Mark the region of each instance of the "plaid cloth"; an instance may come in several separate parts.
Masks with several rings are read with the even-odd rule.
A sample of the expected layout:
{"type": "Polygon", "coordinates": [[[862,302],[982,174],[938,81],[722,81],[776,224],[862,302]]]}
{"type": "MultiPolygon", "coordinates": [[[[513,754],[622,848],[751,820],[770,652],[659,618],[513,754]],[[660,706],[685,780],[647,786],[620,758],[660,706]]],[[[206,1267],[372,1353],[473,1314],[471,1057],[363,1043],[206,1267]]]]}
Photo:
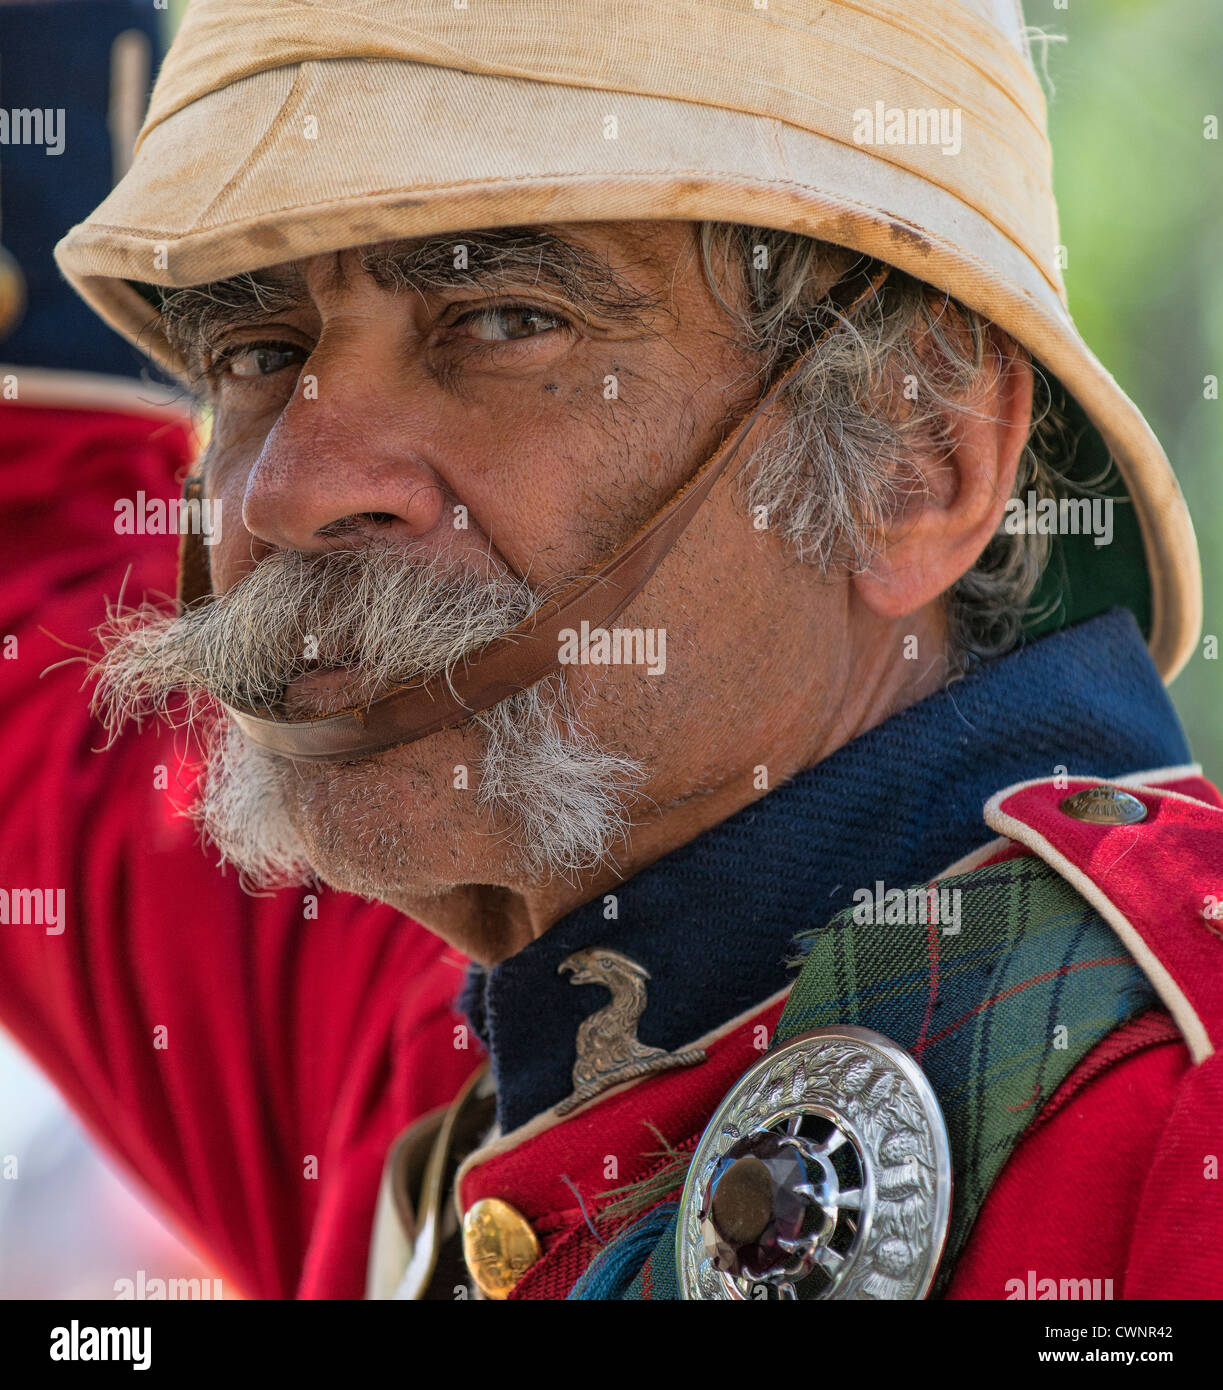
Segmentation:
{"type": "MultiPolygon", "coordinates": [[[[1148,981],[1099,914],[1040,859],[1026,855],[938,881],[938,888],[960,892],[960,931],[946,934],[944,925],[868,925],[854,920],[855,908],[844,910],[825,927],[797,939],[804,963],[772,1041],[774,1047],[811,1028],[851,1023],[878,1031],[909,1051],[922,1067],[942,1105],[950,1140],[955,1187],[946,1251],[932,1293],[944,1290],[990,1188],[1006,1160],[1059,1084],[1107,1034],[1156,1002],[1148,981]]],[[[652,1211],[601,1254],[571,1296],[661,1299],[679,1297],[674,1260],[676,1209],[669,1203],[652,1211]],[[669,1208],[666,1228],[634,1277],[628,1280],[616,1254],[621,1241],[640,1240],[645,1221],[657,1223],[669,1208]]]]}

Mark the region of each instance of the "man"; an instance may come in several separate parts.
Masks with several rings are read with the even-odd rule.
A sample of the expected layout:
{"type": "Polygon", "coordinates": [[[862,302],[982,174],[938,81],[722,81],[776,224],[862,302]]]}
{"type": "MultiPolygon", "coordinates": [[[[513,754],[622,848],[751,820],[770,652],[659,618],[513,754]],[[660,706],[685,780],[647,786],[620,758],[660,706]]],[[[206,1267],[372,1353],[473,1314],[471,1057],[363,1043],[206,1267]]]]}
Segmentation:
{"type": "MultiPolygon", "coordinates": [[[[1017,7],[967,0],[933,6],[916,32],[889,7],[503,6],[497,16],[401,3],[259,7],[196,0],[162,69],[130,174],[57,249],[64,273],[106,319],[187,380],[211,412],[211,440],[185,482],[177,608],[139,602],[165,556],[94,539],[74,583],[12,597],[9,622],[83,644],[87,609],[120,592],[89,656],[108,752],[91,760],[84,718],[37,773],[49,822],[9,812],[5,854],[71,880],[63,939],[8,933],[7,1018],[86,1114],[249,1294],[426,1297],[1037,1297],[1083,1279],[1098,1297],[1218,1291],[1201,1127],[1218,1092],[1213,895],[1221,801],[1190,757],[1163,688],[1195,642],[1201,605],[1191,527],[1159,445],[1072,328],[1057,278],[1042,106],[1017,7]],[[165,806],[175,743],[141,721],[153,713],[204,755],[195,822],[256,898],[209,869],[165,806]],[[1171,1227],[1194,1256],[1171,1272],[1150,1253],[1171,1227]]],[[[104,518],[153,474],[66,471],[63,486],[104,518]]],[[[48,690],[30,682],[12,693],[8,736],[44,748],[48,690]]],[[[31,558],[65,545],[51,517],[22,541],[31,558]]]]}

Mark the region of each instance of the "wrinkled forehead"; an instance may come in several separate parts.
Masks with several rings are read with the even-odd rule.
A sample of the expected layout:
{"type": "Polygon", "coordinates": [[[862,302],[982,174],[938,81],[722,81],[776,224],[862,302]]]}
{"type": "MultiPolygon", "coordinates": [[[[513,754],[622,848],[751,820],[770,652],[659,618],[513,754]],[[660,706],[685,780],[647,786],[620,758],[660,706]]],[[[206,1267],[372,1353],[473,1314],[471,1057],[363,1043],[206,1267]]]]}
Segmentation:
{"type": "Polygon", "coordinates": [[[249,270],[246,274],[279,284],[302,283],[306,267],[328,266],[335,283],[342,283],[355,267],[369,275],[383,288],[393,289],[418,283],[424,287],[445,286],[480,276],[498,274],[571,280],[575,283],[615,279],[614,264],[647,271],[660,265],[674,241],[675,224],[601,222],[555,226],[540,225],[465,229],[440,234],[348,246],[326,253],[249,270]]]}

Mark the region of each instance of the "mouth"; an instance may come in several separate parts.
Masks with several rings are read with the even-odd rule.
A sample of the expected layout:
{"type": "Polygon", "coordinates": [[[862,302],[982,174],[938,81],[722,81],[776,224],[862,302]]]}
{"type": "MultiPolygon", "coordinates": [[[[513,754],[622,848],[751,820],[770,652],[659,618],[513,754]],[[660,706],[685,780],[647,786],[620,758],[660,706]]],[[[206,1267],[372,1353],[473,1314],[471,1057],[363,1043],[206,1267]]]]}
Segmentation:
{"type": "Polygon", "coordinates": [[[309,719],[368,705],[396,687],[385,681],[372,681],[358,666],[321,666],[299,677],[284,688],[279,707],[288,718],[309,719]]]}

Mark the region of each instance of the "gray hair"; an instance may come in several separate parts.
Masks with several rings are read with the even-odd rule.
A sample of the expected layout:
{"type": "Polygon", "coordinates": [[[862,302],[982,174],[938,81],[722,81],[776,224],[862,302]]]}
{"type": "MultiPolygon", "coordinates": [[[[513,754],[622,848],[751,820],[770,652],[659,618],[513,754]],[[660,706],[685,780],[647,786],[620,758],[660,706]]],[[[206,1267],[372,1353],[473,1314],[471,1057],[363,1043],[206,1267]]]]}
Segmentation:
{"type": "MultiPolygon", "coordinates": [[[[794,386],[787,389],[789,421],[757,451],[743,480],[748,507],[760,508],[800,559],[826,572],[834,566],[864,569],[871,561],[874,538],[903,497],[925,487],[918,457],[946,445],[949,422],[957,415],[976,415],[969,401],[1004,337],[988,320],[910,276],[893,269],[880,290],[848,314],[836,314],[826,337],[819,336],[830,320],[821,302],[837,279],[862,258],[800,234],[730,223],[705,222],[698,225],[703,270],[717,298],[737,322],[743,345],[759,353],[763,378],[805,352],[794,386]],[[719,286],[736,285],[746,281],[746,309],[728,303],[719,286]]],[[[1016,646],[1051,549],[1049,535],[998,532],[975,564],[944,596],[953,663],[957,670],[1016,646]]],[[[1033,361],[1035,394],[1029,436],[1019,462],[1013,496],[1058,497],[1069,485],[1057,466],[1067,456],[1064,399],[1060,386],[1033,361]]]]}

